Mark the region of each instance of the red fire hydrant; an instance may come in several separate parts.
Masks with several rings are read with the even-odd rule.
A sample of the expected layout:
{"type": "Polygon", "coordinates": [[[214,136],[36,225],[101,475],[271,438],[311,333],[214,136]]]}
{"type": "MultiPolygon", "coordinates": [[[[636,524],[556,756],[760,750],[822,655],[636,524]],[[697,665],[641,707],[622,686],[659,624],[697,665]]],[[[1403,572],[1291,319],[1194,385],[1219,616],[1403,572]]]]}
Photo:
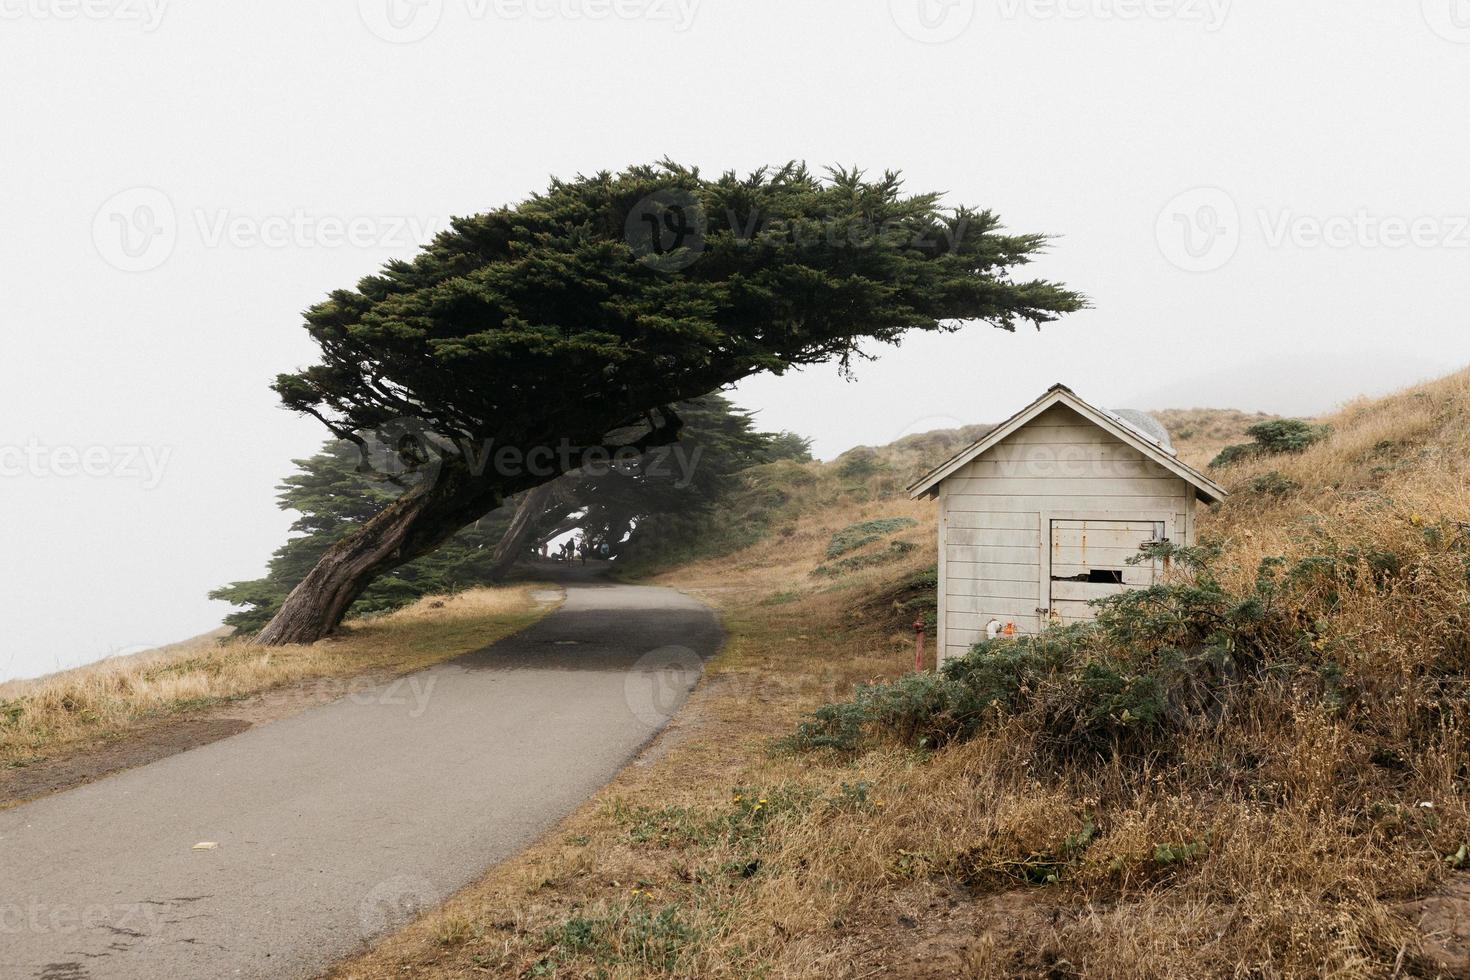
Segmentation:
{"type": "Polygon", "coordinates": [[[924,645],[925,625],[924,621],[921,617],[915,620],[914,627],[916,636],[915,643],[915,672],[922,672],[924,669],[924,645]]]}

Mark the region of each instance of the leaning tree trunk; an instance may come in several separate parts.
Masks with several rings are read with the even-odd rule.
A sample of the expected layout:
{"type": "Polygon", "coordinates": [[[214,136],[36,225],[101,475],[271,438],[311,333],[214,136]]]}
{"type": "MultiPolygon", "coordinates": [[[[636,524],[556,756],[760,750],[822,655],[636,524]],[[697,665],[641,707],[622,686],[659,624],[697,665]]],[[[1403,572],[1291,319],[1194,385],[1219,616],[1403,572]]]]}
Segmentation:
{"type": "Polygon", "coordinates": [[[487,577],[492,581],[500,581],[523,556],[525,543],[536,522],[542,515],[555,490],[555,481],[534,488],[524,494],[507,528],[493,553],[491,566],[487,577]]]}
{"type": "Polygon", "coordinates": [[[439,547],[453,535],[497,506],[499,501],[493,490],[469,478],[446,472],[435,483],[412,489],[351,534],[330,547],[304,580],[291,592],[271,622],[256,637],[254,643],[271,646],[315,642],[338,627],[351,606],[377,577],[439,547]]]}

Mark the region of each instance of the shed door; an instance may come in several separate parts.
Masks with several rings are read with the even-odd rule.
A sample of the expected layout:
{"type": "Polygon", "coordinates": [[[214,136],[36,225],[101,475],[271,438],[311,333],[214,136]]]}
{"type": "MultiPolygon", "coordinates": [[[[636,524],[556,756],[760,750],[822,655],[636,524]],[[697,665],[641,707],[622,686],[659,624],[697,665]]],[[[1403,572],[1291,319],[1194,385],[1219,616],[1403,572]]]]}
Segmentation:
{"type": "Polygon", "coordinates": [[[1151,586],[1159,573],[1158,562],[1128,564],[1127,559],[1137,555],[1142,544],[1167,538],[1168,524],[1167,520],[1069,520],[1055,519],[1050,522],[1051,581],[1050,586],[1050,614],[1053,621],[1073,622],[1092,619],[1095,611],[1087,602],[1133,588],[1151,586]]]}

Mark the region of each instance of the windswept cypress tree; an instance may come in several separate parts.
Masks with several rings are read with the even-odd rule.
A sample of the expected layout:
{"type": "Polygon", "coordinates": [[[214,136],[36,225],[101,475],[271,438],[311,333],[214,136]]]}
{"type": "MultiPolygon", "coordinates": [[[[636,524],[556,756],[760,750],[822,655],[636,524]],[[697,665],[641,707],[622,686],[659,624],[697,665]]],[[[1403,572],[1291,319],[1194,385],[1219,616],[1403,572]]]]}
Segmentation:
{"type": "Polygon", "coordinates": [[[1005,235],[989,211],[942,209],[937,194],[905,195],[896,172],[871,181],[858,171],[837,170],[820,180],[799,164],[706,180],[698,171],[667,163],[561,182],[517,205],[458,220],[411,262],[396,262],[307,311],[306,327],[322,351],[319,364],[279,377],[275,386],[287,407],[317,417],[339,438],[358,443],[386,430],[404,461],[407,491],[326,550],[257,638],[267,644],[314,641],[331,630],[375,580],[433,550],[514,495],[548,482],[592,456],[639,451],[678,440],[683,424],[674,406],[758,373],[835,360],[845,367],[869,340],[896,344],[909,330],[946,331],[977,320],[1011,331],[1020,320],[1041,324],[1084,305],[1080,296],[1048,281],[1016,282],[1011,275],[1046,245],[1043,235],[1005,235]]]}

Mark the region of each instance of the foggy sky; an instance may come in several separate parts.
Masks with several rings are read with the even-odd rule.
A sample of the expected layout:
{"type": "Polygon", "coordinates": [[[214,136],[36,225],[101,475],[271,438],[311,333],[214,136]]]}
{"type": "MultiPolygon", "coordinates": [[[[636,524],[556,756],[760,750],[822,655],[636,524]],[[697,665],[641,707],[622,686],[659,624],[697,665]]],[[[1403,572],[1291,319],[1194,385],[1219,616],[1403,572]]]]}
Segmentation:
{"type": "Polygon", "coordinates": [[[190,4],[144,0],[0,0],[1,172],[0,514],[4,514],[0,677],[30,675],[206,631],[228,610],[203,598],[210,587],[260,574],[292,518],[274,508],[274,484],[326,436],[317,423],[279,410],[268,382],[313,360],[299,311],[394,257],[407,257],[449,217],[519,200],[549,179],[670,157],[715,172],[790,160],[904,170],[911,189],[999,212],[1012,230],[1060,236],[1031,272],[1085,291],[1095,308],[1042,330],[1005,334],[980,325],[883,349],[848,382],[830,368],[749,380],[734,395],[768,427],[811,434],[822,456],[929,428],[1002,419],[1057,380],[1110,407],[1229,407],[1303,414],[1454,369],[1470,360],[1470,193],[1465,93],[1470,77],[1470,5],[1463,0],[1236,2],[1221,0],[358,0],[190,4]]]}

